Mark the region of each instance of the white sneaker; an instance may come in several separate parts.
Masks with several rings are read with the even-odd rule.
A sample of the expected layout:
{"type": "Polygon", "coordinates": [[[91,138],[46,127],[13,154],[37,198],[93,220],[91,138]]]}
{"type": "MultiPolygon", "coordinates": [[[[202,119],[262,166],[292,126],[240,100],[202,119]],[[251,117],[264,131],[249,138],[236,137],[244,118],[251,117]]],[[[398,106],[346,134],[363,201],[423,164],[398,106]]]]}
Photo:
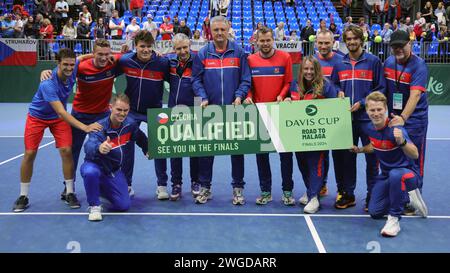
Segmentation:
{"type": "Polygon", "coordinates": [[[312,197],[310,200],[306,205],[304,208],[304,213],[312,214],[316,213],[319,210],[320,204],[318,199],[317,196],[312,197]]]}
{"type": "Polygon", "coordinates": [[[128,186],[128,189],[129,197],[132,198],[134,197],[135,193],[132,187],[130,186],[128,186]]]}
{"type": "Polygon", "coordinates": [[[390,215],[388,215],[388,218],[385,225],[381,231],[381,233],[383,236],[390,237],[395,237],[400,231],[401,230],[398,217],[394,217],[390,215]]]}
{"type": "Polygon", "coordinates": [[[93,206],[89,207],[89,213],[88,220],[91,221],[102,221],[102,213],[101,215],[102,207],[100,206],[93,206]]]}
{"type": "Polygon", "coordinates": [[[156,193],[157,195],[158,200],[168,200],[169,198],[169,193],[167,191],[167,187],[165,186],[158,186],[157,189],[156,193]]]}
{"type": "Polygon", "coordinates": [[[408,192],[409,197],[410,201],[410,205],[415,209],[416,209],[416,213],[425,218],[426,218],[428,214],[428,210],[426,205],[421,195],[420,190],[416,188],[417,189],[408,192]]]}
{"type": "Polygon", "coordinates": [[[309,200],[308,199],[308,198],[306,191],[300,199],[299,198],[299,203],[303,205],[307,205],[309,200]]]}

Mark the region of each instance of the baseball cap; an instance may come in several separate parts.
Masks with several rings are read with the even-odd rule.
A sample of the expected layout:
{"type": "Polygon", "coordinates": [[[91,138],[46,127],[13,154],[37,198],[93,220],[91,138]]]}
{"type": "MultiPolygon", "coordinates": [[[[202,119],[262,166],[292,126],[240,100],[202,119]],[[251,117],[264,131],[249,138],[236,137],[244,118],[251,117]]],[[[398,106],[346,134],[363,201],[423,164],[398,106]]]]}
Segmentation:
{"type": "Polygon", "coordinates": [[[148,15],[147,13],[147,18],[149,18],[153,19],[153,16],[149,13],[148,15]]]}
{"type": "Polygon", "coordinates": [[[390,45],[391,46],[403,46],[407,44],[410,40],[410,36],[406,31],[400,30],[396,30],[398,31],[393,32],[391,36],[390,45]]]}

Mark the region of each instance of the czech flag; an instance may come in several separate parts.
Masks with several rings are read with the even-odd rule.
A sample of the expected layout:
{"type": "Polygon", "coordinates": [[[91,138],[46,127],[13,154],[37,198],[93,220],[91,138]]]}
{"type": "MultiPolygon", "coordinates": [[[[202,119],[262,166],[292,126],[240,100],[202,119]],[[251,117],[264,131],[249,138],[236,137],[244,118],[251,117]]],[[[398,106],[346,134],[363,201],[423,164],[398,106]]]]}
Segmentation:
{"type": "Polygon", "coordinates": [[[35,66],[37,62],[37,51],[36,53],[37,45],[37,40],[33,39],[0,39],[0,66],[35,66]]]}
{"type": "Polygon", "coordinates": [[[160,124],[166,124],[168,122],[169,118],[167,114],[165,113],[162,113],[158,114],[157,118],[157,122],[160,124]]]}

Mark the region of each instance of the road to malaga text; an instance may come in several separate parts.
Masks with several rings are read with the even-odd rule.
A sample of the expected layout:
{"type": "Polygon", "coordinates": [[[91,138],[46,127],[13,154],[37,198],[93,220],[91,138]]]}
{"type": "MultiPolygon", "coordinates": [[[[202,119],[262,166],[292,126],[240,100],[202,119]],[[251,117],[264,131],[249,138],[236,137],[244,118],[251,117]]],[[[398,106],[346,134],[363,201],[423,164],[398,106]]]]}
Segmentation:
{"type": "Polygon", "coordinates": [[[220,257],[214,260],[204,259],[190,259],[182,257],[180,259],[176,259],[174,264],[174,268],[186,269],[199,268],[204,271],[208,266],[220,268],[277,268],[277,263],[276,258],[265,257],[261,258],[239,257],[240,258],[232,257],[220,257]]]}

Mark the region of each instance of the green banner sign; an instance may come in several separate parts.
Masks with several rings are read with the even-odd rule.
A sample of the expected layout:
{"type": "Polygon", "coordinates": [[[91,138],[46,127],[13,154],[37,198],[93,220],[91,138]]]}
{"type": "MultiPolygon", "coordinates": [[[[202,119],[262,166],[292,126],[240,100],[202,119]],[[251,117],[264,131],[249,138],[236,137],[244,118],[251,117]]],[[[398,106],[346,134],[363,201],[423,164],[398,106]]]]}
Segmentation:
{"type": "Polygon", "coordinates": [[[431,64],[427,66],[429,70],[429,75],[427,87],[428,95],[428,101],[430,105],[450,105],[450,83],[449,70],[450,66],[447,64],[445,65],[431,64]]]}
{"type": "Polygon", "coordinates": [[[149,154],[151,158],[161,158],[195,156],[243,154],[253,154],[263,152],[284,152],[347,149],[352,146],[352,131],[349,98],[343,99],[329,99],[275,103],[258,103],[253,105],[227,106],[210,105],[205,108],[197,107],[178,106],[173,108],[155,109],[148,109],[148,124],[149,154]]]}

